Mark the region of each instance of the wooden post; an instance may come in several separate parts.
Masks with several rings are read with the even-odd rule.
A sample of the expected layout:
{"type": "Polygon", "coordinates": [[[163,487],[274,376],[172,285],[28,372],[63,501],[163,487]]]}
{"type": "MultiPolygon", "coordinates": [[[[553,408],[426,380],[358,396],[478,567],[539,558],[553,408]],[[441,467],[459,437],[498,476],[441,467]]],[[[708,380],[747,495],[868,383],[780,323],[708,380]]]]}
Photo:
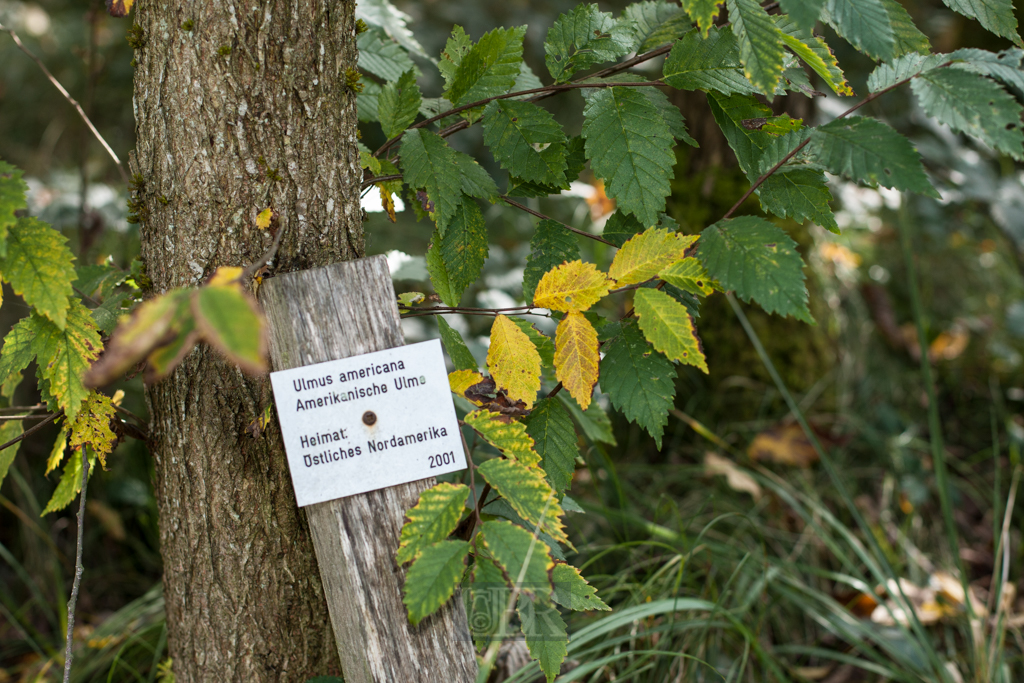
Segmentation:
{"type": "MultiPolygon", "coordinates": [[[[436,483],[432,478],[305,507],[346,683],[472,683],[476,679],[477,665],[462,600],[458,592],[447,605],[416,627],[411,627],[400,595],[406,572],[394,560],[406,510],[416,504],[420,493],[436,483]]],[[[376,256],[270,278],[260,289],[260,299],[269,320],[271,357],[274,370],[284,370],[404,345],[394,290],[385,257],[376,256]]]]}

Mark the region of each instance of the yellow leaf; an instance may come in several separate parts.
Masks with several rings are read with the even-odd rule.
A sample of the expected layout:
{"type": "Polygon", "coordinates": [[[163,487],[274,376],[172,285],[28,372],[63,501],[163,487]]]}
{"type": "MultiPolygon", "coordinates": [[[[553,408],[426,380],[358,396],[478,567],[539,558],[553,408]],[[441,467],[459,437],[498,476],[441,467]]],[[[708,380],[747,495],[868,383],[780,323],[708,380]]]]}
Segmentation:
{"type": "Polygon", "coordinates": [[[56,469],[62,461],[66,452],[67,439],[68,433],[68,426],[65,424],[62,428],[55,442],[50,455],[47,461],[47,467],[44,473],[44,477],[56,469]]]}
{"type": "Polygon", "coordinates": [[[133,0],[106,0],[106,6],[110,14],[115,17],[121,18],[126,16],[129,12],[133,4],[133,0]]]}
{"type": "Polygon", "coordinates": [[[619,285],[635,284],[651,279],[662,269],[683,257],[686,249],[696,241],[697,235],[683,235],[667,230],[652,227],[628,240],[617,252],[609,270],[609,277],[619,285]]]}
{"type": "Polygon", "coordinates": [[[593,264],[575,260],[556,267],[544,274],[537,286],[534,296],[534,305],[557,311],[570,312],[580,312],[588,309],[607,294],[612,284],[608,277],[593,264]]]}
{"type": "Polygon", "coordinates": [[[392,223],[396,223],[395,205],[394,198],[390,191],[386,188],[384,184],[377,184],[382,204],[386,212],[389,219],[392,223]]]}
{"type": "Polygon", "coordinates": [[[707,374],[709,372],[702,346],[692,319],[685,307],[667,294],[659,290],[640,288],[634,296],[634,310],[639,320],[639,325],[645,336],[655,349],[665,354],[669,359],[696,366],[707,374]]]}
{"type": "Polygon", "coordinates": [[[464,397],[467,389],[483,380],[483,375],[477,372],[470,370],[458,370],[449,374],[448,377],[451,391],[457,395],[464,397]]]}
{"type": "Polygon", "coordinates": [[[256,220],[256,226],[262,230],[266,230],[270,225],[274,211],[268,207],[259,213],[256,220]]]}
{"type": "Polygon", "coordinates": [[[522,400],[528,409],[532,407],[541,383],[541,358],[535,346],[528,336],[506,316],[498,315],[491,329],[491,343],[488,351],[487,362],[491,375],[498,387],[504,389],[511,401],[522,400]]]}
{"type": "Polygon", "coordinates": [[[239,267],[220,266],[215,272],[208,282],[208,286],[226,286],[235,284],[242,275],[244,268],[239,267]]]}
{"type": "Polygon", "coordinates": [[[698,259],[694,257],[689,257],[680,260],[661,270],[657,275],[663,280],[683,290],[696,295],[706,296],[712,293],[714,289],[713,282],[705,269],[698,259]]]}
{"type": "Polygon", "coordinates": [[[817,452],[799,425],[793,424],[774,426],[756,435],[746,451],[753,461],[765,461],[805,468],[809,467],[818,460],[817,452]]]}
{"type": "Polygon", "coordinates": [[[75,419],[70,425],[70,446],[73,451],[87,445],[105,466],[105,456],[112,450],[117,438],[109,426],[116,413],[114,405],[109,397],[93,391],[83,403],[75,419]]]}
{"type": "Polygon", "coordinates": [[[599,372],[598,367],[600,358],[596,331],[582,313],[571,312],[559,324],[556,332],[554,364],[557,378],[585,411],[590,405],[594,387],[598,380],[599,372]]]}

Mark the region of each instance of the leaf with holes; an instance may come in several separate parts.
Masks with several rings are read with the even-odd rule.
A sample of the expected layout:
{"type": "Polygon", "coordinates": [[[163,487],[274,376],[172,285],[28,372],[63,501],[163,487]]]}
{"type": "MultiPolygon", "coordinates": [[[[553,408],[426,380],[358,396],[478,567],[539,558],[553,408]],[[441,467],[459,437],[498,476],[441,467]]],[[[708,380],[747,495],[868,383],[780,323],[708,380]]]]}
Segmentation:
{"type": "Polygon", "coordinates": [[[611,280],[593,264],[576,260],[560,265],[546,273],[541,279],[534,294],[534,305],[565,312],[581,312],[588,309],[607,294],[612,284],[611,280]]]}
{"type": "Polygon", "coordinates": [[[554,362],[558,379],[584,411],[590,405],[594,388],[598,380],[599,349],[596,330],[581,312],[570,312],[559,324],[556,331],[555,353],[554,362]]]}
{"type": "Polygon", "coordinates": [[[555,492],[545,480],[542,472],[536,468],[531,468],[517,461],[501,459],[491,459],[478,466],[478,471],[491,486],[531,527],[539,525],[539,529],[561,543],[570,545],[560,518],[563,512],[556,499],[555,492]]]}
{"type": "Polygon", "coordinates": [[[514,322],[504,315],[497,315],[492,326],[490,346],[488,350],[487,363],[490,372],[498,387],[505,389],[511,401],[521,400],[531,409],[540,388],[541,360],[539,353],[527,334],[520,329],[514,322]]]}
{"type": "Polygon", "coordinates": [[[635,88],[609,87],[589,96],[585,105],[582,135],[586,140],[586,152],[595,174],[606,181],[605,187],[609,197],[615,198],[620,210],[634,214],[646,226],[658,223],[658,214],[665,210],[665,197],[672,191],[669,182],[674,176],[675,155],[673,135],[657,106],[635,88]]]}
{"type": "Polygon", "coordinates": [[[809,323],[814,322],[807,306],[808,296],[804,281],[804,262],[795,249],[796,243],[780,228],[759,217],[744,216],[721,221],[705,229],[701,234],[697,255],[712,276],[727,290],[733,290],[744,301],[755,300],[766,312],[792,316],[809,323]]]}
{"type": "Polygon", "coordinates": [[[462,26],[455,25],[437,64],[439,70],[445,82],[444,91],[446,96],[452,85],[459,65],[464,57],[473,47],[472,39],[466,33],[462,26]]]}
{"type": "Polygon", "coordinates": [[[461,583],[470,546],[468,542],[457,540],[443,540],[430,545],[423,549],[407,573],[403,590],[403,601],[408,611],[409,620],[414,626],[445,604],[453,594],[456,587],[461,583]]]}
{"type": "Polygon", "coordinates": [[[462,516],[470,491],[467,486],[460,484],[456,485],[442,482],[420,494],[417,504],[406,513],[406,520],[401,530],[399,547],[396,556],[396,561],[400,566],[416,559],[427,546],[446,539],[454,531],[462,516]]]}
{"type": "Polygon", "coordinates": [[[873,118],[859,117],[850,117],[839,119],[813,129],[809,150],[813,159],[831,173],[848,177],[853,180],[906,191],[917,192],[935,197],[939,196],[924,172],[919,155],[909,140],[884,123],[873,118]]]}
{"type": "Polygon", "coordinates": [[[91,392],[88,397],[82,404],[74,421],[69,424],[71,434],[69,444],[70,450],[75,451],[82,447],[88,446],[91,453],[97,455],[105,468],[106,465],[105,456],[112,451],[117,439],[109,424],[116,414],[116,409],[110,398],[96,392],[91,392]]]}
{"type": "Polygon", "coordinates": [[[510,100],[495,100],[484,109],[484,141],[500,165],[514,176],[530,182],[558,185],[564,182],[567,165],[565,158],[565,134],[550,112],[530,102],[510,100]]]}
{"type": "Polygon", "coordinates": [[[39,374],[50,383],[50,390],[55,398],[57,406],[63,409],[68,420],[73,421],[89,392],[82,379],[84,373],[98,356],[102,348],[98,332],[89,310],[75,298],[71,298],[64,329],[58,328],[56,324],[33,313],[37,320],[34,325],[36,332],[32,344],[39,366],[39,374]]]}
{"type": "Polygon", "coordinates": [[[697,235],[685,235],[658,228],[651,228],[625,242],[615,256],[609,270],[609,276],[619,286],[641,283],[653,278],[661,270],[670,264],[683,257],[684,253],[697,239],[697,235]]]}
{"type": "Polygon", "coordinates": [[[547,398],[538,402],[531,414],[524,421],[529,435],[534,439],[536,452],[541,456],[541,467],[548,481],[559,495],[569,489],[575,469],[578,452],[577,435],[571,418],[566,410],[556,398],[547,398]]]}
{"type": "Polygon", "coordinates": [[[629,419],[648,431],[660,449],[669,409],[673,406],[676,372],[673,364],[660,353],[654,350],[644,337],[636,323],[623,324],[621,334],[611,342],[601,363],[600,383],[603,391],[607,393],[613,406],[629,419]]]}

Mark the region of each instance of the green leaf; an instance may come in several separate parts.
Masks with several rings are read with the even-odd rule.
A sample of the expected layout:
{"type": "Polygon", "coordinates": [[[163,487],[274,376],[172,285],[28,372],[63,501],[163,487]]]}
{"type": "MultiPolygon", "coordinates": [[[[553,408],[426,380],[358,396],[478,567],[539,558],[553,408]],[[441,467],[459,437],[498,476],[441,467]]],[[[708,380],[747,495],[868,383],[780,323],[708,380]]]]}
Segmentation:
{"type": "Polygon", "coordinates": [[[550,73],[557,83],[566,81],[577,71],[599,63],[615,60],[633,50],[636,44],[632,23],[616,21],[611,14],[601,12],[596,4],[580,4],[567,13],[559,16],[548,31],[544,46],[546,55],[545,62],[550,73]]]}
{"type": "Polygon", "coordinates": [[[742,122],[754,119],[771,119],[773,111],[752,96],[737,95],[725,96],[711,93],[708,100],[712,113],[736,156],[741,170],[751,179],[755,178],[759,175],[760,159],[766,151],[774,146],[774,138],[761,130],[744,126],[742,122]]]}
{"type": "Polygon", "coordinates": [[[507,606],[511,590],[500,568],[490,559],[485,556],[478,550],[471,574],[470,591],[470,599],[468,607],[468,621],[476,647],[481,650],[491,642],[491,637],[497,633],[507,606]]]}
{"type": "Polygon", "coordinates": [[[586,140],[586,151],[593,170],[598,177],[605,179],[607,195],[616,199],[620,210],[634,214],[644,225],[655,225],[658,220],[658,214],[665,210],[665,198],[671,191],[670,181],[674,176],[675,156],[672,149],[674,145],[672,134],[659,111],[646,96],[632,88],[612,87],[601,90],[589,97],[585,107],[582,135],[586,140]]]}
{"type": "Polygon", "coordinates": [[[371,122],[378,121],[379,117],[379,98],[382,88],[379,84],[368,79],[361,81],[364,89],[356,94],[358,120],[362,122],[371,122]]]}
{"type": "MultiPolygon", "coordinates": [[[[510,92],[519,92],[543,87],[543,84],[525,61],[520,63],[520,71],[513,86],[511,87],[510,92]]],[[[531,97],[531,95],[520,95],[511,99],[516,100],[522,100],[531,97]]]]}
{"type": "Polygon", "coordinates": [[[54,322],[59,329],[64,329],[70,297],[73,292],[71,283],[76,277],[73,265],[74,257],[66,245],[67,239],[56,230],[36,218],[24,217],[18,219],[7,234],[7,254],[0,262],[0,271],[15,293],[23,297],[27,304],[54,322]]]}
{"type": "Polygon", "coordinates": [[[254,301],[239,288],[232,286],[208,286],[199,289],[192,300],[192,309],[197,329],[204,340],[219,351],[231,362],[252,374],[260,374],[267,371],[267,341],[266,324],[254,301]]]}
{"type": "Polygon", "coordinates": [[[721,0],[682,0],[681,4],[702,32],[706,35],[708,31],[713,25],[714,20],[718,15],[720,11],[721,0]]]}
{"type": "Polygon", "coordinates": [[[636,323],[623,324],[621,334],[610,343],[601,364],[600,385],[610,398],[612,405],[628,419],[648,431],[660,450],[664,428],[667,423],[668,411],[673,407],[676,372],[673,364],[660,353],[654,350],[646,340],[636,323]]]}
{"type": "Polygon", "coordinates": [[[22,178],[22,171],[0,159],[0,258],[6,257],[6,238],[9,228],[15,224],[16,220],[15,212],[22,209],[26,208],[26,194],[29,188],[22,178]]]}
{"type": "Polygon", "coordinates": [[[552,683],[560,672],[561,665],[567,655],[567,627],[558,610],[552,605],[542,600],[531,600],[528,596],[520,595],[517,608],[521,623],[521,628],[530,656],[537,661],[548,683],[552,683]]]}
{"type": "Polygon", "coordinates": [[[442,316],[437,316],[437,322],[444,347],[452,361],[456,370],[478,370],[479,365],[466,345],[460,333],[449,325],[442,316]]]}
{"type": "MultiPolygon", "coordinates": [[[[696,140],[692,138],[688,132],[686,122],[678,106],[671,101],[666,93],[657,88],[643,88],[642,92],[659,111],[675,140],[696,147],[700,147],[696,140]]],[[[634,79],[639,78],[633,75],[634,79]]]]}
{"type": "Polygon", "coordinates": [[[585,147],[585,142],[582,137],[576,136],[568,139],[566,145],[566,157],[567,167],[564,180],[558,185],[548,185],[529,182],[510,176],[509,181],[509,189],[507,193],[511,196],[526,197],[546,197],[553,194],[558,194],[563,190],[570,189],[570,183],[576,180],[586,164],[585,147]]]}
{"type": "Polygon", "coordinates": [[[481,527],[481,535],[488,550],[495,561],[504,573],[507,580],[514,584],[521,580],[520,589],[523,594],[548,596],[551,592],[550,573],[553,567],[548,548],[544,542],[539,540],[535,541],[531,532],[508,521],[498,520],[484,521],[481,527]]]}
{"type": "Polygon", "coordinates": [[[695,30],[688,33],[673,46],[663,70],[663,80],[673,87],[684,90],[713,90],[726,94],[753,94],[757,89],[746,79],[739,58],[739,48],[731,28],[727,27],[721,29],[712,27],[705,39],[695,30]]]}
{"type": "Polygon", "coordinates": [[[578,454],[577,435],[569,414],[555,398],[547,398],[538,402],[535,408],[525,420],[526,430],[535,442],[535,449],[541,458],[541,467],[554,490],[560,495],[570,488],[578,454]]]}
{"type": "Polygon", "coordinates": [[[416,119],[422,99],[421,93],[416,81],[416,72],[410,69],[403,74],[396,82],[388,83],[382,88],[378,101],[379,119],[385,136],[390,139],[402,132],[416,119]]]}
{"type": "Polygon", "coordinates": [[[682,290],[697,296],[706,296],[712,293],[714,289],[711,278],[699,260],[693,257],[688,257],[679,260],[660,271],[658,275],[661,279],[682,290]]]}
{"type": "Polygon", "coordinates": [[[719,281],[725,290],[732,290],[744,301],[755,300],[766,312],[792,316],[809,323],[814,323],[807,306],[808,296],[804,281],[804,262],[795,249],[796,243],[783,231],[772,223],[756,216],[745,216],[721,221],[703,230],[699,241],[697,255],[713,278],[719,281]]]}
{"type": "Polygon", "coordinates": [[[491,102],[484,111],[484,137],[485,143],[501,166],[514,176],[532,182],[557,185],[564,182],[564,173],[567,166],[565,159],[565,134],[550,112],[529,102],[510,100],[497,100],[491,102]],[[536,145],[547,145],[539,152],[536,145]]]}
{"type": "Polygon", "coordinates": [[[784,13],[790,17],[803,29],[812,30],[817,21],[825,4],[826,0],[781,0],[781,7],[784,13]]]}
{"type": "Polygon", "coordinates": [[[910,53],[929,53],[932,47],[926,35],[919,30],[908,12],[898,0],[881,0],[887,13],[894,37],[894,45],[893,56],[897,57],[910,53]]]}
{"type": "Polygon", "coordinates": [[[405,13],[399,10],[388,0],[360,0],[355,7],[355,17],[363,20],[369,25],[378,27],[407,50],[424,58],[429,59],[422,47],[415,39],[412,33],[407,27],[410,17],[405,13]]]}
{"type": "Polygon", "coordinates": [[[420,494],[417,504],[406,513],[406,520],[401,530],[399,547],[396,556],[396,560],[400,566],[415,559],[419,556],[426,546],[445,540],[455,529],[461,518],[471,489],[461,484],[456,485],[442,482],[420,494]]]}
{"type": "Polygon", "coordinates": [[[942,0],[946,5],[955,11],[970,18],[977,19],[983,27],[995,34],[1011,40],[1018,46],[1024,46],[1017,30],[1018,24],[1012,0],[942,0]]]}
{"type": "Polygon", "coordinates": [[[542,368],[548,368],[552,367],[554,363],[555,347],[551,338],[537,330],[535,326],[525,319],[516,317],[509,318],[509,320],[525,333],[536,348],[541,360],[542,368]]]}
{"type": "Polygon", "coordinates": [[[783,218],[790,217],[799,222],[809,220],[838,235],[839,229],[829,203],[832,199],[824,174],[820,171],[809,168],[794,167],[788,168],[784,166],[771,176],[759,187],[758,192],[762,208],[766,211],[783,218]]]}
{"type": "Polygon", "coordinates": [[[884,64],[880,64],[869,77],[867,84],[870,91],[875,93],[895,85],[900,82],[937,67],[954,57],[955,53],[948,55],[923,55],[915,53],[909,53],[884,64]]]}
{"type": "Polygon", "coordinates": [[[739,48],[740,58],[746,77],[760,92],[768,94],[774,93],[782,73],[785,52],[781,39],[782,35],[766,11],[754,0],[728,0],[727,4],[729,15],[739,48]]]}
{"type": "Polygon", "coordinates": [[[448,274],[448,281],[456,300],[460,300],[463,293],[467,287],[478,279],[488,254],[488,236],[484,218],[477,203],[469,198],[463,197],[447,230],[440,241],[439,250],[448,274]]]}
{"type": "Polygon", "coordinates": [[[414,626],[445,604],[461,581],[470,547],[467,541],[448,540],[438,542],[424,548],[407,573],[403,593],[403,602],[407,608],[410,621],[414,626]]]}
{"type": "Polygon", "coordinates": [[[415,65],[402,47],[379,30],[371,29],[357,36],[358,62],[358,67],[371,73],[389,82],[399,80],[405,72],[416,69],[415,65]]]}
{"type": "Polygon", "coordinates": [[[574,235],[561,224],[553,220],[545,219],[538,224],[530,243],[531,249],[523,275],[523,299],[531,304],[538,283],[545,273],[563,263],[580,259],[580,252],[574,235]]]}
{"type": "Polygon", "coordinates": [[[544,479],[542,472],[517,461],[501,459],[491,459],[478,466],[478,471],[497,493],[504,498],[521,517],[531,525],[539,525],[540,530],[548,534],[558,541],[569,545],[560,518],[563,513],[556,499],[554,490],[544,479]]]}
{"type": "Polygon", "coordinates": [[[425,256],[426,264],[430,279],[435,291],[443,303],[449,306],[458,306],[464,290],[456,290],[453,286],[447,264],[444,260],[441,247],[442,239],[439,230],[435,230],[432,236],[431,241],[425,256]]]}
{"type": "Polygon", "coordinates": [[[590,406],[585,411],[570,397],[560,392],[557,397],[562,405],[570,414],[583,432],[587,439],[594,443],[605,443],[611,445],[616,445],[616,440],[612,428],[610,419],[605,411],[596,400],[591,402],[590,406]]]}
{"type": "Polygon", "coordinates": [[[642,53],[675,40],[691,30],[691,19],[679,5],[659,0],[649,1],[633,3],[626,7],[623,13],[626,19],[633,22],[636,40],[639,44],[635,51],[642,53]]]}
{"type": "Polygon", "coordinates": [[[878,119],[863,117],[849,117],[844,119],[838,119],[814,129],[809,147],[814,160],[831,173],[848,177],[853,180],[906,191],[917,192],[935,197],[939,196],[924,171],[918,154],[909,140],[878,119]]]}
{"type": "Polygon", "coordinates": [[[438,230],[443,238],[449,222],[453,219],[462,197],[463,178],[456,154],[439,135],[423,129],[414,129],[402,137],[401,158],[404,174],[404,180],[413,188],[424,188],[434,208],[433,213],[438,230]]]}
{"type": "Polygon", "coordinates": [[[52,322],[33,313],[35,334],[32,347],[37,359],[41,376],[47,381],[59,407],[64,409],[67,420],[73,422],[82,403],[90,393],[83,383],[82,376],[99,354],[102,346],[95,324],[88,309],[75,298],[71,298],[65,326],[62,330],[52,322]]]}
{"type": "Polygon", "coordinates": [[[641,330],[654,348],[667,356],[670,360],[674,360],[697,367],[708,374],[708,370],[702,346],[692,319],[685,306],[662,291],[652,288],[640,288],[635,294],[633,304],[638,317],[641,330]]]}
{"type": "Polygon", "coordinates": [[[988,76],[1010,87],[1019,99],[1024,99],[1024,72],[1021,68],[1021,60],[1024,55],[1024,51],[1014,48],[995,53],[977,49],[960,49],[948,55],[935,55],[936,63],[941,63],[947,60],[966,60],[953,63],[952,68],[960,69],[988,76]]]}
{"type": "Polygon", "coordinates": [[[534,449],[534,441],[528,433],[524,424],[484,409],[470,412],[463,418],[464,422],[478,433],[489,443],[508,458],[528,467],[532,468],[541,463],[541,458],[534,449]]]}
{"type": "Polygon", "coordinates": [[[86,265],[75,268],[76,277],[72,284],[77,291],[89,297],[97,296],[101,298],[106,298],[112,289],[121,284],[129,277],[130,273],[108,265],[86,265]]]}
{"type": "Polygon", "coordinates": [[[464,57],[473,47],[472,40],[466,33],[462,26],[455,25],[438,62],[438,68],[445,82],[444,92],[447,96],[454,80],[459,65],[464,57]]]}
{"type": "MultiPolygon", "coordinates": [[[[50,500],[40,516],[44,516],[51,512],[56,512],[63,509],[73,502],[82,487],[83,466],[81,452],[73,452],[63,470],[61,479],[53,493],[50,500]]],[[[90,478],[95,472],[96,456],[90,453],[88,457],[90,478]]]]}
{"type": "Polygon", "coordinates": [[[41,330],[40,324],[44,319],[35,315],[31,315],[19,321],[11,330],[4,339],[3,347],[0,351],[0,383],[6,382],[10,378],[24,370],[35,359],[34,340],[41,330]]]}
{"type": "Polygon", "coordinates": [[[822,19],[831,26],[844,38],[860,51],[877,60],[891,59],[894,55],[895,38],[886,9],[881,0],[828,0],[824,9],[822,19]]]}
{"type": "Polygon", "coordinates": [[[619,211],[615,211],[607,220],[602,233],[602,237],[607,240],[620,247],[627,241],[637,234],[642,233],[645,229],[638,219],[634,216],[619,211]]]}
{"type": "Polygon", "coordinates": [[[462,58],[456,69],[449,93],[448,98],[456,107],[507,92],[514,84],[519,74],[522,60],[523,42],[526,26],[507,29],[496,28],[486,34],[462,58]]]}
{"type": "Polygon", "coordinates": [[[946,68],[931,71],[923,74],[911,82],[911,87],[924,111],[954,130],[970,134],[989,146],[1018,160],[1024,159],[1024,134],[1021,129],[1022,106],[1015,98],[990,79],[958,69],[946,68]]]}
{"type": "Polygon", "coordinates": [[[776,17],[776,25],[780,31],[783,42],[835,92],[840,95],[853,96],[853,92],[829,47],[822,38],[815,36],[810,29],[803,29],[793,20],[784,15],[776,17]]]}
{"type": "Polygon", "coordinates": [[[564,563],[556,563],[552,576],[554,588],[552,596],[553,601],[562,606],[575,611],[612,611],[596,594],[598,592],[581,575],[577,568],[564,563]]]}
{"type": "Polygon", "coordinates": [[[100,331],[105,334],[110,334],[116,327],[119,321],[120,317],[128,313],[127,309],[123,307],[124,302],[132,296],[126,292],[121,292],[112,294],[105,299],[102,304],[91,311],[93,317],[100,331]]]}

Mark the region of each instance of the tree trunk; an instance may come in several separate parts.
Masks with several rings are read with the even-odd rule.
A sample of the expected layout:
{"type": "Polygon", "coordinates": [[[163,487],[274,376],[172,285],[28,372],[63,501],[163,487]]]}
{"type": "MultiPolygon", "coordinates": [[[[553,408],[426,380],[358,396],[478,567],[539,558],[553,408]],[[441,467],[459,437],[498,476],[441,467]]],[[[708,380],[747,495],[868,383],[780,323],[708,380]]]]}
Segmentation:
{"type": "MultiPolygon", "coordinates": [[[[135,212],[141,220],[142,257],[155,292],[198,284],[220,265],[248,265],[272,243],[272,235],[255,227],[256,214],[269,206],[279,212],[283,240],[274,264],[276,273],[307,268],[360,256],[363,246],[358,197],[359,172],[354,94],[345,88],[345,70],[356,67],[353,0],[269,0],[261,4],[188,0],[173,3],[140,1],[131,38],[136,46],[135,101],[138,147],[133,160],[135,212]]],[[[247,436],[246,427],[272,401],[268,381],[246,377],[204,345],[193,351],[170,377],[148,390],[168,622],[168,644],[177,681],[305,681],[308,677],[338,672],[338,658],[307,526],[296,505],[276,425],[262,438],[247,436]]]]}

